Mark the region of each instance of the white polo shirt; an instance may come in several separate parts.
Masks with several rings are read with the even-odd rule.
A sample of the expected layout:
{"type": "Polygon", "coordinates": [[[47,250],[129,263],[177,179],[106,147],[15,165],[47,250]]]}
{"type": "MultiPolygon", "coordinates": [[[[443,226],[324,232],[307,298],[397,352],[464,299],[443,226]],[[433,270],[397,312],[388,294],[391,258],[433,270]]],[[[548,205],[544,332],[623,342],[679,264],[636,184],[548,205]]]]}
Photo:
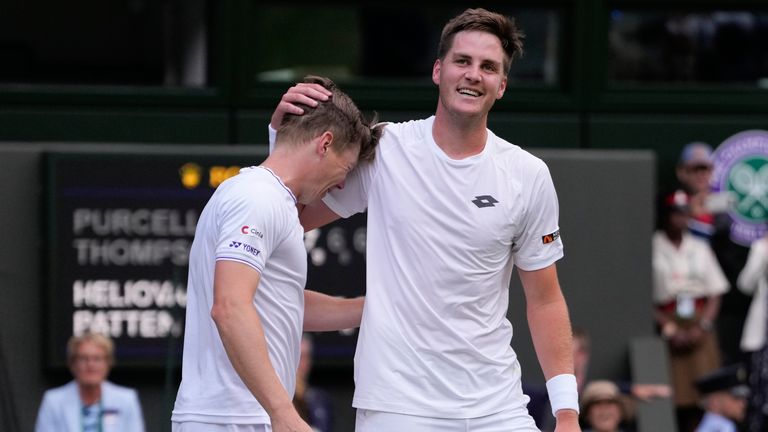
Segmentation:
{"type": "Polygon", "coordinates": [[[510,279],[514,264],[527,271],[547,267],[564,255],[559,235],[557,198],[547,166],[539,159],[489,132],[485,148],[480,154],[460,160],[452,160],[433,142],[432,131],[433,119],[386,125],[374,162],[361,165],[347,177],[345,188],[327,195],[324,202],[343,218],[367,209],[367,294],[355,360],[355,392],[353,405],[358,408],[432,417],[455,418],[479,417],[526,405],[528,399],[521,391],[519,361],[510,345],[513,329],[506,317],[510,279]]]}
{"type": "Polygon", "coordinates": [[[253,301],[263,325],[270,360],[282,384],[291,396],[294,392],[303,322],[304,299],[303,292],[306,280],[307,258],[296,208],[296,199],[288,188],[270,170],[259,167],[249,167],[222,183],[207,204],[200,217],[190,255],[187,305],[181,382],[172,416],[174,423],[187,421],[223,424],[270,424],[269,417],[232,367],[212,318],[214,268],[217,260],[236,261],[252,267],[262,275],[253,301]]]}

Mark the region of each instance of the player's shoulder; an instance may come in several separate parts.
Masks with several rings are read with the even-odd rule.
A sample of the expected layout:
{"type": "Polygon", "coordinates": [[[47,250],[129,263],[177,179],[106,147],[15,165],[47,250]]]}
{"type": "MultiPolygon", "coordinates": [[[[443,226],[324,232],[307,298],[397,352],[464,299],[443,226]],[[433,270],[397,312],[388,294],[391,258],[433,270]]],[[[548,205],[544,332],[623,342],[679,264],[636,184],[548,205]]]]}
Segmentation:
{"type": "Polygon", "coordinates": [[[397,122],[386,122],[382,123],[384,126],[382,141],[393,140],[398,140],[410,138],[423,138],[428,131],[431,131],[432,117],[425,119],[420,119],[397,122]]]}
{"type": "Polygon", "coordinates": [[[518,145],[510,142],[505,139],[498,136],[489,130],[489,145],[493,146],[494,159],[500,161],[505,164],[514,166],[516,170],[524,170],[527,172],[535,172],[548,169],[546,163],[539,157],[518,145]]]}
{"type": "Polygon", "coordinates": [[[260,194],[271,194],[280,193],[283,185],[282,180],[273,172],[267,168],[256,166],[249,166],[241,169],[238,174],[227,179],[217,188],[232,194],[244,194],[253,198],[253,193],[254,189],[258,188],[260,194]]]}
{"type": "Polygon", "coordinates": [[[281,208],[286,206],[292,209],[295,204],[295,198],[290,190],[282,183],[281,179],[269,170],[258,167],[244,168],[236,175],[226,180],[217,188],[211,200],[219,211],[249,211],[255,208],[281,208]]]}

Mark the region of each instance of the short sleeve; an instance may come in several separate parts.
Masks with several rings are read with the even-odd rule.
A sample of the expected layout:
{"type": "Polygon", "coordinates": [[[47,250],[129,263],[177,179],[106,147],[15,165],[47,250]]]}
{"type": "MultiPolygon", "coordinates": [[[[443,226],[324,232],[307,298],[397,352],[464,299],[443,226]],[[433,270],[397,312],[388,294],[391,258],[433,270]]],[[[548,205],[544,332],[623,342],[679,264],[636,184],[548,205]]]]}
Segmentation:
{"type": "Polygon", "coordinates": [[[283,216],[280,210],[280,198],[272,196],[267,190],[256,199],[241,193],[224,202],[220,210],[219,228],[216,244],[215,254],[216,260],[229,260],[243,263],[262,273],[266,261],[280,238],[280,228],[283,216]]]}
{"type": "Polygon", "coordinates": [[[514,253],[516,266],[523,270],[530,271],[543,269],[563,257],[563,246],[559,230],[559,206],[555,189],[548,169],[542,161],[540,167],[536,172],[528,197],[519,236],[515,240],[514,253]]]}

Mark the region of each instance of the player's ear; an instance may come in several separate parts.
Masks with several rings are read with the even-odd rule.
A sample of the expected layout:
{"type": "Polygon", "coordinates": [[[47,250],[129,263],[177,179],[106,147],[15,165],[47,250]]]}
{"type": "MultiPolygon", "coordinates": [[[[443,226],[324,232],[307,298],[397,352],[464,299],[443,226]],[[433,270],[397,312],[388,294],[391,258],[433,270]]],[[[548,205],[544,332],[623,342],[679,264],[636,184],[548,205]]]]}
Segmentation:
{"type": "Polygon", "coordinates": [[[333,142],[333,134],[330,130],[325,130],[316,140],[316,152],[318,156],[323,157],[327,154],[331,147],[333,142]]]}
{"type": "Polygon", "coordinates": [[[439,85],[440,83],[441,60],[438,57],[433,65],[432,78],[434,84],[439,85]]]}
{"type": "Polygon", "coordinates": [[[505,92],[507,84],[507,78],[506,76],[502,78],[499,89],[497,93],[496,99],[501,99],[503,96],[505,92]]]}

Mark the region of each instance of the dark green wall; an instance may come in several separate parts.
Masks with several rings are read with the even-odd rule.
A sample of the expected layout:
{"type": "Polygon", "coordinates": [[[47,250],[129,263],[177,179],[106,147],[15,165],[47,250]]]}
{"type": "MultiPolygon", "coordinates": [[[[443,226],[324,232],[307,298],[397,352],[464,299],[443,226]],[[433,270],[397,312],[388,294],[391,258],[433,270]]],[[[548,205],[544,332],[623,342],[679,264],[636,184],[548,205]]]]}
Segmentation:
{"type": "MultiPolygon", "coordinates": [[[[259,54],[267,51],[280,53],[275,59],[297,64],[335,64],[359,53],[354,40],[358,33],[349,1],[332,2],[326,12],[339,11],[331,26],[313,28],[319,17],[302,15],[302,10],[317,10],[311,2],[297,2],[288,6],[276,1],[235,0],[208,3],[209,83],[206,88],[139,86],[83,86],[0,84],[0,141],[59,142],[109,142],[240,145],[265,143],[264,129],[272,110],[289,84],[259,81],[253,73],[270,65],[259,54]],[[286,20],[285,15],[302,24],[303,32],[277,37],[264,29],[286,20]],[[312,39],[313,29],[339,39],[331,46],[317,46],[312,39]]],[[[732,133],[751,128],[768,129],[768,89],[711,84],[695,86],[666,85],[638,86],[617,85],[608,81],[608,22],[612,9],[690,10],[722,7],[727,4],[716,0],[556,0],[522,1],[514,7],[556,10],[562,23],[559,39],[559,80],[555,86],[511,83],[503,100],[497,103],[489,123],[498,134],[525,147],[618,149],[646,149],[655,152],[659,163],[657,180],[662,186],[672,182],[671,170],[681,147],[690,140],[704,140],[716,145],[732,133]]],[[[434,110],[437,94],[427,75],[421,79],[385,79],[351,80],[343,86],[366,112],[377,111],[383,121],[429,116],[434,110]]],[[[441,2],[428,1],[419,6],[428,16],[438,9],[456,10],[473,5],[492,9],[510,7],[503,1],[488,1],[478,5],[460,1],[441,2]]],[[[747,0],[727,7],[765,11],[763,1],[747,0]]],[[[408,2],[372,2],[379,7],[408,6],[408,2]]],[[[416,41],[409,47],[393,46],[391,50],[416,49],[424,44],[416,41]]],[[[18,14],[19,7],[8,10],[18,14]]]]}

